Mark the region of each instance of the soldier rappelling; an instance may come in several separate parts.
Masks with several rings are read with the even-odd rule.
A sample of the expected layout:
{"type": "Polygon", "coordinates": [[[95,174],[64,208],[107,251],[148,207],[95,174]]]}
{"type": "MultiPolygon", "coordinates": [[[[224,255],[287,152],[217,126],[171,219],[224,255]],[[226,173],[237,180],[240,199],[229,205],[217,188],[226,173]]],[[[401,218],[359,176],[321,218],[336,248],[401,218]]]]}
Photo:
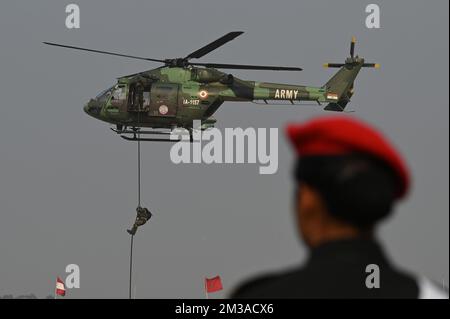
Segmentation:
{"type": "Polygon", "coordinates": [[[138,227],[139,227],[145,224],[152,216],[152,214],[147,208],[138,206],[136,209],[137,214],[136,217],[135,221],[131,229],[127,229],[127,231],[130,235],[134,236],[136,234],[138,227]]]}

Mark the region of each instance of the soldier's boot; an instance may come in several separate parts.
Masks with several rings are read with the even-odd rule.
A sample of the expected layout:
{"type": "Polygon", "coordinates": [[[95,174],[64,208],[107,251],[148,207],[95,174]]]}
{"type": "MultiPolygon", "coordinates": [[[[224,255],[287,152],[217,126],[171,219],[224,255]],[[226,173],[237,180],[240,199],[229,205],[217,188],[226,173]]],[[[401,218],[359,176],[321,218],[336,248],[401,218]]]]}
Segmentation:
{"type": "Polygon", "coordinates": [[[127,232],[132,236],[134,236],[136,234],[137,230],[137,228],[138,228],[136,224],[135,223],[131,229],[127,229],[127,232]]]}

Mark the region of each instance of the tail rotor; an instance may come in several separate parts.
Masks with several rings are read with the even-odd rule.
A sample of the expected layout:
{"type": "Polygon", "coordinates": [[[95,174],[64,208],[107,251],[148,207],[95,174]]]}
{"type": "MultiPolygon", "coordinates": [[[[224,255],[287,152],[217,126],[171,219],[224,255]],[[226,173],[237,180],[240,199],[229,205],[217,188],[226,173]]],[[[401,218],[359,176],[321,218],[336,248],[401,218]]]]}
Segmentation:
{"type": "Polygon", "coordinates": [[[324,67],[329,68],[339,68],[339,70],[324,86],[327,99],[330,103],[324,108],[325,110],[342,112],[350,101],[354,93],[354,82],[361,68],[380,68],[379,63],[366,63],[364,59],[355,54],[356,38],[352,37],[349,57],[347,57],[344,63],[328,63],[324,64],[324,67]]]}
{"type": "Polygon", "coordinates": [[[362,58],[357,55],[355,56],[356,37],[353,36],[351,41],[350,48],[350,53],[349,57],[345,60],[345,63],[325,63],[323,66],[326,68],[340,68],[344,66],[351,68],[355,66],[360,65],[365,68],[380,68],[380,64],[376,63],[365,63],[363,58],[362,58]]]}

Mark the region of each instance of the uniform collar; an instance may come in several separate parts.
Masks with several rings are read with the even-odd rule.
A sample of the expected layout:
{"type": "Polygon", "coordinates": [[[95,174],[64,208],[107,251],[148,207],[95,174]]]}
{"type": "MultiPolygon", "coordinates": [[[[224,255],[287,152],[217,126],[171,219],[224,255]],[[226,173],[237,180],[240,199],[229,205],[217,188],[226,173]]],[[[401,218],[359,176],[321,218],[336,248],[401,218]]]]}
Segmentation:
{"type": "Polygon", "coordinates": [[[334,241],[325,243],[311,250],[311,252],[308,264],[333,263],[343,264],[360,263],[367,263],[388,264],[388,260],[385,255],[380,245],[373,239],[366,239],[358,238],[356,239],[347,239],[334,241]]]}

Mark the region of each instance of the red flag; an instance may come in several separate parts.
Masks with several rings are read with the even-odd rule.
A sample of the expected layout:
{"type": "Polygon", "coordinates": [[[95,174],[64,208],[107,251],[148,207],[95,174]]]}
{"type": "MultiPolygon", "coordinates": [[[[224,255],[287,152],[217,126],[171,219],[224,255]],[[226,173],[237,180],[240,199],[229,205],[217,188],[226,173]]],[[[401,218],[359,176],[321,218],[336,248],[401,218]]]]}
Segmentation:
{"type": "Polygon", "coordinates": [[[205,278],[205,288],[207,293],[212,293],[223,290],[222,282],[220,276],[217,276],[213,278],[205,278]]]}
{"type": "Polygon", "coordinates": [[[56,287],[56,291],[55,289],[56,294],[61,296],[65,296],[66,291],[65,288],[64,282],[58,277],[57,276],[56,287]]]}

